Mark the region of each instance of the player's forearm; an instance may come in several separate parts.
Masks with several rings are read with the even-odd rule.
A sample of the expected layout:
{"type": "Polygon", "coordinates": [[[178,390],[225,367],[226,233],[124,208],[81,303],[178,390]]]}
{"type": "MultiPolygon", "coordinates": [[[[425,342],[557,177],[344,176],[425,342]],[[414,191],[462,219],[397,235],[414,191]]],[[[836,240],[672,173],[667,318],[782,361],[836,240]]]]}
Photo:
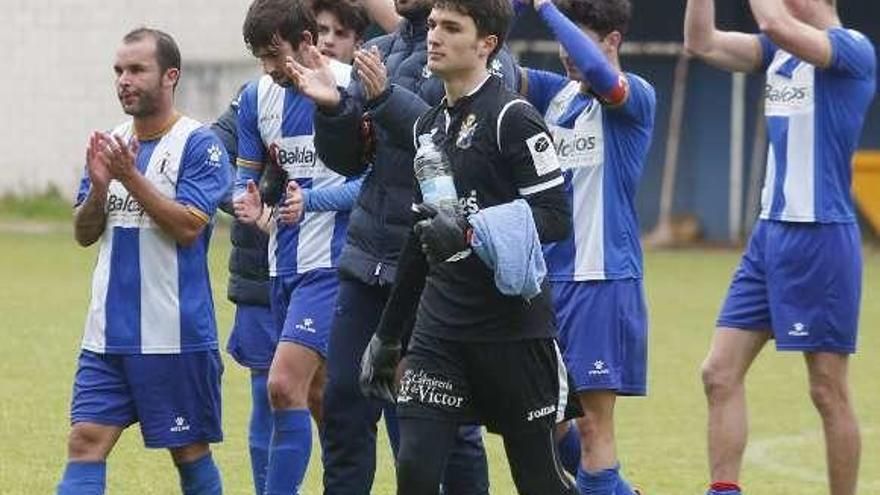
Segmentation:
{"type": "Polygon", "coordinates": [[[711,51],[713,38],[714,33],[717,31],[715,24],[715,11],[714,0],[688,0],[685,15],[684,44],[685,48],[689,54],[696,56],[701,56],[711,51]]]}
{"type": "Polygon", "coordinates": [[[781,0],[750,0],[750,6],[760,30],[777,46],[810,64],[826,69],[830,65],[832,52],[830,40],[826,32],[803,22],[792,16],[781,0]]]}
{"type": "Polygon", "coordinates": [[[600,95],[605,96],[612,92],[619,84],[619,72],[608,60],[594,41],[589,38],[550,1],[540,6],[538,11],[542,19],[565,49],[571,59],[594,91],[600,95]]]}
{"type": "Polygon", "coordinates": [[[350,211],[353,207],[356,199],[359,193],[363,182],[363,177],[338,186],[304,190],[302,191],[305,211],[350,211]]]}
{"type": "Polygon", "coordinates": [[[138,173],[124,179],[123,184],[129,192],[138,202],[146,213],[165,233],[173,238],[179,245],[188,246],[194,242],[210,219],[206,213],[190,206],[186,206],[164,196],[141,174],[138,173]]]}
{"type": "Polygon", "coordinates": [[[362,0],[363,5],[367,11],[371,19],[387,33],[395,30],[403,18],[397,14],[393,0],[362,0]]]}
{"type": "Polygon", "coordinates": [[[542,243],[554,242],[566,239],[571,234],[572,226],[572,214],[571,205],[561,185],[528,197],[527,201],[531,208],[537,232],[542,243]]]}
{"type": "Polygon", "coordinates": [[[99,239],[103,233],[106,227],[106,214],[105,207],[107,190],[98,191],[92,188],[85,202],[76,209],[74,221],[74,230],[75,238],[78,244],[84,247],[91,245],[99,239]]]}

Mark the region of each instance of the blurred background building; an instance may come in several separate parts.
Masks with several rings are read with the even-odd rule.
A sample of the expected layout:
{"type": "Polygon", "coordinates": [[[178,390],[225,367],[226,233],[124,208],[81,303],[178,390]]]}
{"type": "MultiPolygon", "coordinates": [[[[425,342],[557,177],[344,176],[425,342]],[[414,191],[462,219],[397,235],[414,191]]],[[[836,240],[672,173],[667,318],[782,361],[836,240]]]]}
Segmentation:
{"type": "MultiPolygon", "coordinates": [[[[72,199],[83,162],[84,147],[90,130],[110,127],[123,118],[114,94],[112,64],[114,51],[121,37],[130,29],[142,24],[167,30],[177,38],[183,57],[183,75],[178,91],[178,105],[186,114],[207,122],[219,115],[242,83],[260,72],[257,64],[244,47],[240,29],[249,0],[171,0],[96,2],[92,0],[6,0],[0,37],[4,77],[0,78],[2,145],[0,156],[0,194],[30,194],[54,187],[72,199]]],[[[656,242],[696,239],[725,242],[741,240],[754,221],[763,174],[766,149],[761,113],[762,76],[732,76],[685,57],[680,53],[685,0],[633,0],[635,14],[622,60],[625,69],[638,73],[655,85],[658,98],[656,132],[637,201],[643,229],[656,242]]],[[[866,230],[880,229],[880,155],[870,150],[880,150],[880,105],[875,101],[865,128],[855,169],[857,191],[866,230]]],[[[535,17],[528,14],[515,25],[509,44],[524,65],[559,70],[557,47],[535,17]]],[[[838,0],[844,24],[880,41],[880,3],[874,1],[838,0]]],[[[727,29],[756,31],[746,1],[717,0],[718,26],[727,29]]]]}

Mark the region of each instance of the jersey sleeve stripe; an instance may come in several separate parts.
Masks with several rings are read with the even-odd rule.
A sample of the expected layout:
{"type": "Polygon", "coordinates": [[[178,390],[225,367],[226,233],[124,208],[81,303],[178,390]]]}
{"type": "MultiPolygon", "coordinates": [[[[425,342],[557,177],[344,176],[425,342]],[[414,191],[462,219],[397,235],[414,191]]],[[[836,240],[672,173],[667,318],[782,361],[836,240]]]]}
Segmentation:
{"type": "Polygon", "coordinates": [[[260,162],[248,160],[238,157],[236,159],[236,163],[238,166],[256,170],[262,170],[264,165],[260,162]]]}
{"type": "Polygon", "coordinates": [[[519,194],[522,196],[527,196],[535,194],[552,188],[564,184],[564,178],[561,174],[553,179],[534,185],[522,188],[519,188],[519,194]]]}
{"type": "Polygon", "coordinates": [[[502,150],[501,133],[501,128],[504,116],[510,107],[517,103],[529,104],[526,100],[520,99],[516,99],[507,103],[502,109],[498,116],[496,124],[497,145],[500,152],[502,150]]]}
{"type": "Polygon", "coordinates": [[[199,219],[203,224],[207,224],[210,220],[210,217],[206,213],[195,207],[187,204],[186,208],[189,213],[199,219]]]}

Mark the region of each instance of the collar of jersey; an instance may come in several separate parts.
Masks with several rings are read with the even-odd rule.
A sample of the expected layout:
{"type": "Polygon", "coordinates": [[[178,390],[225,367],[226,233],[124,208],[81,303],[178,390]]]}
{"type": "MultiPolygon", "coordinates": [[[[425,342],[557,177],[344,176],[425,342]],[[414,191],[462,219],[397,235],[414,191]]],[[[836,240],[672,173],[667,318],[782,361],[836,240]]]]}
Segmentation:
{"type": "Polygon", "coordinates": [[[179,112],[175,111],[171,118],[169,119],[168,123],[156,132],[151,134],[145,135],[136,135],[137,140],[142,142],[145,141],[150,141],[158,139],[162,137],[170,131],[172,127],[176,124],[181,117],[181,115],[179,112]]]}
{"type": "Polygon", "coordinates": [[[467,93],[458,99],[458,101],[452,107],[448,106],[448,101],[446,96],[444,96],[443,101],[444,106],[447,111],[452,111],[454,112],[456,108],[460,108],[463,103],[469,100],[481,90],[491,78],[493,74],[489,73],[483,80],[467,93]]]}

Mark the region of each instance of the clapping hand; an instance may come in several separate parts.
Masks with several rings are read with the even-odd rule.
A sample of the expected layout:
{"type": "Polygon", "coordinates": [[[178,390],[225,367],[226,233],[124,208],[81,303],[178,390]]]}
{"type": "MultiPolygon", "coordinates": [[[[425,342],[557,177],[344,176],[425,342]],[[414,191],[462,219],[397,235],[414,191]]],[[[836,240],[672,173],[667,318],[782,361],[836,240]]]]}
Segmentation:
{"type": "Polygon", "coordinates": [[[284,69],[286,74],[301,93],[313,100],[319,107],[333,109],[339,104],[341,97],[336,85],[336,80],[327,58],[323,56],[315,46],[309,46],[304,53],[302,64],[289,55],[286,59],[284,69]]]}
{"type": "Polygon", "coordinates": [[[374,45],[368,50],[358,50],[355,55],[354,62],[354,66],[363,84],[368,101],[372,101],[382,95],[386,89],[388,84],[387,70],[381,58],[378,48],[374,45]]]}
{"type": "MultiPolygon", "coordinates": [[[[138,141],[133,138],[127,143],[122,137],[115,135],[110,135],[102,133],[98,133],[97,138],[97,149],[98,159],[105,164],[109,176],[125,184],[135,175],[140,174],[136,164],[136,158],[139,147],[138,141]]],[[[100,175],[100,165],[95,171],[100,175]]],[[[103,181],[103,176],[98,178],[103,181]]],[[[97,166],[97,161],[93,160],[97,166]]]]}
{"type": "Polygon", "coordinates": [[[283,205],[279,208],[279,218],[282,223],[291,224],[297,224],[301,219],[304,212],[304,201],[302,189],[295,180],[291,180],[287,183],[286,194],[286,198],[283,205]]]}
{"type": "Polygon", "coordinates": [[[254,181],[249,180],[243,193],[239,194],[233,201],[233,208],[236,218],[240,221],[247,224],[252,224],[256,223],[262,213],[263,207],[262,201],[259,190],[254,181]]]}

